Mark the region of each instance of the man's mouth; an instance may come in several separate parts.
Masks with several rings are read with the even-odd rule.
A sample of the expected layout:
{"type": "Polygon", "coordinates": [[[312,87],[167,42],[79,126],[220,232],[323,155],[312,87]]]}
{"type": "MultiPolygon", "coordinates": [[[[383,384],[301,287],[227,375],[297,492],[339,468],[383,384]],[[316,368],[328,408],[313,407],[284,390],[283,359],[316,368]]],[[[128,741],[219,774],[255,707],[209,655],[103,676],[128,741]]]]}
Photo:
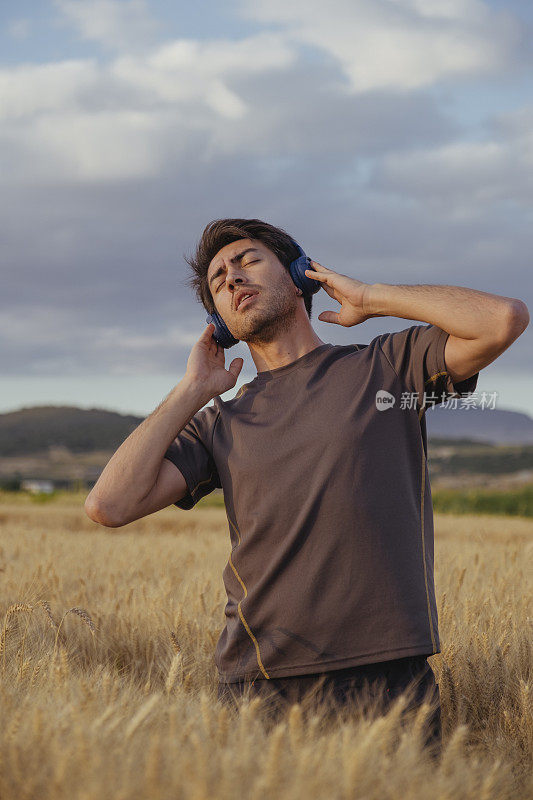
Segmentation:
{"type": "Polygon", "coordinates": [[[245,294],[238,304],[237,311],[239,311],[247,306],[253,302],[257,294],[258,293],[251,293],[249,294],[245,294]]]}

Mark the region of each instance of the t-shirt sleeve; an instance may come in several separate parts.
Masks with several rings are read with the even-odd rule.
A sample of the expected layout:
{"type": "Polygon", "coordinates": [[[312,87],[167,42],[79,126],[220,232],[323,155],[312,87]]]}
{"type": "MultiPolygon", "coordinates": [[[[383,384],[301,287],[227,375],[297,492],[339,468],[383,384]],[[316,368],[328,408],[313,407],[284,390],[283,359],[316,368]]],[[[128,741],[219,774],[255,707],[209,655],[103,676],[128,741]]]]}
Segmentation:
{"type": "Polygon", "coordinates": [[[184,510],[191,510],[201,498],[210,493],[216,488],[222,488],[217,468],[213,458],[213,444],[214,430],[220,410],[212,405],[205,407],[196,413],[172,442],[163,456],[177,466],[184,476],[187,486],[187,492],[184,497],[173,504],[184,510]]]}
{"type": "Polygon", "coordinates": [[[416,406],[419,411],[424,401],[424,391],[426,394],[426,407],[440,403],[450,397],[468,395],[476,389],[479,373],[477,372],[465,380],[454,383],[447,369],[444,352],[449,333],[433,324],[415,325],[397,332],[387,333],[377,337],[379,345],[387,359],[403,383],[407,392],[416,394],[417,400],[416,406]]]}

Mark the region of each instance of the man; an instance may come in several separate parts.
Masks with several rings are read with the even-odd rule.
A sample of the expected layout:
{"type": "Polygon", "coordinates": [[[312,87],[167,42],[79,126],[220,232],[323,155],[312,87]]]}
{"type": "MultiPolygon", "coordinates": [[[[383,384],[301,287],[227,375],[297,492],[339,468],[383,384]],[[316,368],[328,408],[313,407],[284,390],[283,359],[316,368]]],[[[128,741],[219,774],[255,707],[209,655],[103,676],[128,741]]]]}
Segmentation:
{"type": "MultiPolygon", "coordinates": [[[[185,376],[157,409],[127,438],[106,466],[85,504],[88,515],[105,525],[118,527],[173,503],[186,511],[217,486],[223,489],[232,548],[223,576],[227,593],[226,622],[215,651],[221,698],[251,690],[296,701],[319,681],[341,700],[352,690],[382,677],[391,698],[416,679],[424,694],[437,689],[427,657],[440,651],[433,568],[433,517],[427,465],[426,407],[447,397],[473,392],[481,369],[497,359],[525,329],[530,317],[523,301],[462,287],[367,284],[313,262],[306,274],[320,282],[328,294],[342,305],[339,311],[324,311],[318,319],[350,327],[376,316],[395,316],[427,322],[377,336],[370,343],[339,345],[322,342],[310,324],[312,296],[303,296],[287,269],[299,253],[287,232],[259,220],[216,220],[206,226],[191,264],[196,295],[210,313],[218,312],[235,338],[247,343],[258,374],[229,401],[219,396],[235,386],[244,359],[235,357],[226,370],[224,351],[213,338],[214,326],[210,323],[190,352],[185,376]]],[[[434,740],[440,737],[440,706],[432,717],[434,740]]]]}

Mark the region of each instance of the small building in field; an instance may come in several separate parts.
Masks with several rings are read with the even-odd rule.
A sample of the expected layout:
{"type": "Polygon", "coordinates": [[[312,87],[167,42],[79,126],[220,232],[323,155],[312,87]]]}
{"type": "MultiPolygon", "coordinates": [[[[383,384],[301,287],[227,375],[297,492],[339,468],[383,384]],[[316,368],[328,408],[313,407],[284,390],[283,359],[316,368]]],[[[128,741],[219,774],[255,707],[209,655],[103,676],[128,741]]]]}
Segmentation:
{"type": "Polygon", "coordinates": [[[35,479],[26,479],[21,482],[21,489],[28,491],[35,494],[38,493],[44,493],[49,494],[54,491],[54,486],[53,482],[49,480],[35,479]]]}

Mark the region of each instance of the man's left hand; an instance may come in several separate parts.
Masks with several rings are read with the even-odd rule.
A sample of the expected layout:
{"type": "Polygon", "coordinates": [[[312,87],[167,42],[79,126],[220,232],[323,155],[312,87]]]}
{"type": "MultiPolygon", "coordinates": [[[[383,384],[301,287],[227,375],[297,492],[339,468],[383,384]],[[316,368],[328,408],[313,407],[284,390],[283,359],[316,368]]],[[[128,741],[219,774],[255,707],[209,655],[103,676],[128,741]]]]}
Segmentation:
{"type": "Polygon", "coordinates": [[[341,304],[341,308],[338,312],[332,311],[324,311],[317,317],[321,321],[335,323],[346,327],[350,327],[365,321],[373,315],[369,309],[370,291],[371,285],[335,272],[317,262],[311,260],[312,268],[304,270],[307,276],[321,282],[326,292],[341,304]]]}

